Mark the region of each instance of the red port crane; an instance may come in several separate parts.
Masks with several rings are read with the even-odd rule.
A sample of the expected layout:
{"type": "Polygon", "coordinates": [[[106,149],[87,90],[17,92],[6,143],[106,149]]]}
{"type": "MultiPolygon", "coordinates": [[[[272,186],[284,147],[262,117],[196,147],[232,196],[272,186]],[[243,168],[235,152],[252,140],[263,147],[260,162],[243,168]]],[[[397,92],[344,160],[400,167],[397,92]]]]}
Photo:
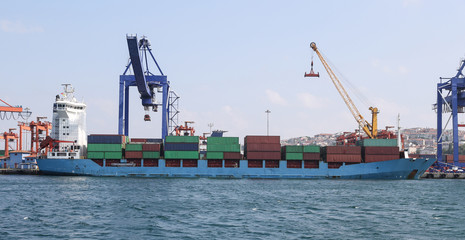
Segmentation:
{"type": "Polygon", "coordinates": [[[4,139],[5,141],[5,149],[4,158],[9,157],[9,142],[12,141],[16,140],[16,149],[18,149],[18,143],[17,138],[18,140],[18,135],[15,133],[13,133],[14,128],[10,129],[9,128],[9,132],[4,132],[1,136],[0,134],[0,139],[4,139]]]}
{"type": "MultiPolygon", "coordinates": [[[[20,122],[18,125],[20,129],[20,134],[19,138],[21,143],[20,146],[19,150],[22,150],[22,145],[23,137],[22,135],[23,131],[27,131],[31,132],[31,145],[30,152],[31,150],[31,155],[37,155],[39,152],[41,148],[40,147],[40,136],[38,135],[43,134],[44,130],[45,132],[45,137],[49,136],[50,132],[52,128],[52,123],[51,123],[47,121],[42,121],[40,120],[47,118],[45,117],[37,117],[37,121],[35,122],[33,121],[29,123],[30,124],[20,122]]],[[[48,149],[46,149],[46,154],[48,151],[48,149]]]]}

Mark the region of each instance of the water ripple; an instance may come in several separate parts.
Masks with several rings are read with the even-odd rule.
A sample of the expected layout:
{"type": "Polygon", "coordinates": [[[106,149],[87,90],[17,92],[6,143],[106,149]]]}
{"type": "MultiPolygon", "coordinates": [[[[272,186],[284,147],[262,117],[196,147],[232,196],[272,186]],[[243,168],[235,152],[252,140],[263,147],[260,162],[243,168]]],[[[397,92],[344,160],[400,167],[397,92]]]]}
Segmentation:
{"type": "Polygon", "coordinates": [[[11,239],[355,239],[452,239],[463,238],[465,231],[462,225],[465,220],[463,212],[464,180],[383,181],[321,180],[258,180],[170,179],[23,176],[0,175],[2,182],[0,208],[2,219],[0,226],[0,238],[11,239]]]}

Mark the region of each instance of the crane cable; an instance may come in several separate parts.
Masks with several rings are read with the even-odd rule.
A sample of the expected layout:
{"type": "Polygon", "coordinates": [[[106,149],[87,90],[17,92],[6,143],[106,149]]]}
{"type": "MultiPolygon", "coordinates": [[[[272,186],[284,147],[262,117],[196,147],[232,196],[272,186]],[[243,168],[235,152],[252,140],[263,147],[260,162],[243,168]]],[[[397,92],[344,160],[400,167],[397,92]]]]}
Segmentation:
{"type": "Polygon", "coordinates": [[[373,106],[372,102],[370,102],[366,96],[353,84],[349,81],[349,79],[342,74],[342,73],[330,60],[320,49],[318,49],[320,53],[324,58],[330,67],[336,72],[339,77],[340,81],[344,84],[342,85],[347,87],[352,94],[351,96],[354,95],[366,108],[367,109],[371,106],[373,106]]]}

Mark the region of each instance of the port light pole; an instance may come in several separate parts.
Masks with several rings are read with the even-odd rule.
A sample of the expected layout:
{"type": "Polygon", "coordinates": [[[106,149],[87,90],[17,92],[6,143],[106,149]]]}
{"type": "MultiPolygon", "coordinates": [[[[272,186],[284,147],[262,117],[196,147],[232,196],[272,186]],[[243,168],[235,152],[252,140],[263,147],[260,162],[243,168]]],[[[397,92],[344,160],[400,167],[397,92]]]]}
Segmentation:
{"type": "Polygon", "coordinates": [[[272,112],[270,110],[266,110],[265,112],[267,115],[267,136],[269,136],[269,114],[272,112]]]}

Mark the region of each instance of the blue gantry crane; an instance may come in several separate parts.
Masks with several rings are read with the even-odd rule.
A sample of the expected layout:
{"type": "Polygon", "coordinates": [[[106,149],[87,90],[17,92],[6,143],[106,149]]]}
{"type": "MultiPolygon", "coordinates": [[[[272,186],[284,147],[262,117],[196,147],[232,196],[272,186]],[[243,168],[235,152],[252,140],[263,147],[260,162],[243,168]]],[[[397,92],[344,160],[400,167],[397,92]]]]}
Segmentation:
{"type": "MultiPolygon", "coordinates": [[[[152,111],[157,112],[161,106],[162,118],[162,126],[161,137],[164,139],[168,134],[168,128],[170,112],[169,96],[170,90],[170,85],[166,75],[164,75],[153,54],[148,39],[144,36],[138,41],[137,36],[133,35],[127,35],[127,41],[130,58],[130,60],[124,72],[120,77],[119,98],[119,111],[118,134],[129,136],[129,88],[136,85],[140,95],[141,101],[145,111],[152,111]],[[149,71],[149,64],[148,60],[151,57],[158,69],[160,75],[155,75],[149,71]],[[162,93],[162,103],[157,102],[156,94],[162,93]],[[128,75],[128,70],[132,65],[133,75],[128,75]]],[[[150,115],[147,113],[144,117],[144,121],[150,121],[150,115]]]]}
{"type": "Polygon", "coordinates": [[[454,165],[458,166],[459,152],[459,148],[458,127],[463,127],[458,124],[458,113],[463,113],[465,109],[465,77],[462,72],[465,66],[465,60],[462,60],[455,76],[451,78],[440,78],[440,83],[437,84],[437,103],[433,106],[437,112],[437,158],[439,162],[443,162],[443,150],[444,138],[443,134],[445,129],[452,118],[453,144],[453,151],[454,165]],[[443,113],[451,113],[451,114],[443,130],[443,113]],[[448,80],[444,82],[443,80],[448,80]]]}

